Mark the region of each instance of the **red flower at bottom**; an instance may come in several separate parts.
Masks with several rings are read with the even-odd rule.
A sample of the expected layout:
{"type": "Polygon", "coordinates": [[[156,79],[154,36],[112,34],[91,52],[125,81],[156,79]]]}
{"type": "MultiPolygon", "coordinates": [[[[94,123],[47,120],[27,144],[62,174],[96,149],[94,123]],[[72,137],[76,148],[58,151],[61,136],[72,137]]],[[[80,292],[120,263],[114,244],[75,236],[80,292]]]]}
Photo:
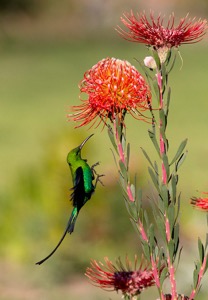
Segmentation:
{"type": "MultiPolygon", "coordinates": [[[[181,294],[177,294],[177,298],[174,300],[189,300],[189,297],[181,294]]],[[[170,294],[166,294],[165,296],[164,294],[164,299],[167,300],[172,300],[172,295],[170,294]]],[[[159,300],[158,298],[157,300],[159,300]]]]}
{"type": "Polygon", "coordinates": [[[126,269],[119,258],[117,262],[117,266],[113,265],[113,264],[106,256],[105,260],[106,266],[102,263],[94,260],[91,261],[91,268],[87,268],[86,272],[86,276],[96,285],[104,289],[114,290],[121,291],[123,295],[127,295],[132,296],[140,294],[142,290],[148,287],[155,285],[154,275],[151,269],[147,265],[143,266],[143,263],[141,263],[139,269],[136,268],[137,258],[135,258],[135,265],[134,270],[132,270],[130,261],[126,258],[126,269]]]}

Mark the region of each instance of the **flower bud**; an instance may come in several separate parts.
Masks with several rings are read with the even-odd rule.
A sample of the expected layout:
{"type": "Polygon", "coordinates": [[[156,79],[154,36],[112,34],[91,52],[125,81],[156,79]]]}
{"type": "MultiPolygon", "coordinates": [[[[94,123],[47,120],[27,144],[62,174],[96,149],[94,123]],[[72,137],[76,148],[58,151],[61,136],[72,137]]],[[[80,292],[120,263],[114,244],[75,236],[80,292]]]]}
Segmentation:
{"type": "Polygon", "coordinates": [[[155,61],[153,57],[151,56],[147,56],[146,58],[145,56],[144,62],[145,66],[151,69],[156,69],[157,66],[155,61]]]}

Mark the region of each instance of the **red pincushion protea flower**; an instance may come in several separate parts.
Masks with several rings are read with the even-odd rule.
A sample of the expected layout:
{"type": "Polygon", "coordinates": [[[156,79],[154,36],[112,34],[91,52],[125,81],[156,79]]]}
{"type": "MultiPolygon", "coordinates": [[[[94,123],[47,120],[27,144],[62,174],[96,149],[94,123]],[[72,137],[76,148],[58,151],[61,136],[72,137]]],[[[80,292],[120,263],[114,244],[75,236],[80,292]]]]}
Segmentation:
{"type": "Polygon", "coordinates": [[[131,10],[131,14],[124,14],[121,20],[123,23],[129,30],[128,33],[119,27],[118,28],[118,33],[126,39],[131,41],[145,44],[149,46],[152,46],[156,49],[166,47],[168,48],[177,47],[183,44],[195,43],[201,40],[207,29],[207,21],[199,19],[197,22],[194,17],[193,19],[188,18],[188,14],[185,18],[181,19],[178,26],[174,26],[175,22],[174,14],[170,15],[166,27],[164,25],[164,17],[159,16],[155,18],[153,13],[150,13],[150,22],[144,12],[135,16],[131,10]]]}
{"type": "Polygon", "coordinates": [[[80,84],[80,92],[88,94],[88,99],[83,101],[81,105],[72,107],[75,113],[67,116],[75,121],[79,121],[82,123],[78,127],[89,124],[90,122],[95,121],[92,125],[97,121],[97,117],[100,117],[100,121],[98,124],[102,121],[106,122],[107,119],[114,120],[117,115],[119,119],[123,123],[125,113],[128,112],[139,119],[143,118],[141,112],[149,108],[149,104],[151,100],[151,95],[149,87],[140,73],[128,61],[112,58],[107,58],[98,62],[98,63],[85,73],[84,78],[80,84]]]}
{"type": "Polygon", "coordinates": [[[194,197],[192,198],[191,199],[191,203],[194,207],[195,208],[200,209],[200,210],[208,212],[208,198],[206,198],[198,197],[200,198],[194,197]]]}
{"type": "Polygon", "coordinates": [[[151,269],[150,270],[146,264],[144,267],[142,262],[138,270],[136,267],[137,261],[137,257],[135,257],[134,270],[132,270],[131,263],[126,257],[126,269],[119,258],[117,262],[117,266],[113,265],[113,264],[106,256],[105,258],[106,267],[101,262],[99,263],[93,259],[91,262],[91,268],[87,268],[86,275],[95,285],[100,287],[104,289],[112,290],[121,291],[123,295],[134,296],[140,294],[142,290],[148,287],[155,285],[154,275],[151,269]]]}

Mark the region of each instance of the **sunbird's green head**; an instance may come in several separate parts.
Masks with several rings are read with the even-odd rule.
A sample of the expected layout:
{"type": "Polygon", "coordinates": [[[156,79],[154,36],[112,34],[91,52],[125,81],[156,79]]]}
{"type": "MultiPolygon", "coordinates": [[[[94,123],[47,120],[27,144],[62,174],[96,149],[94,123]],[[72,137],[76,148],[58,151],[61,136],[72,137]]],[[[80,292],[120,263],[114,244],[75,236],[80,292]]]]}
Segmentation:
{"type": "Polygon", "coordinates": [[[84,140],[80,145],[69,152],[67,156],[67,161],[69,165],[73,164],[74,161],[77,160],[81,159],[81,151],[86,142],[95,134],[92,134],[84,140]]]}

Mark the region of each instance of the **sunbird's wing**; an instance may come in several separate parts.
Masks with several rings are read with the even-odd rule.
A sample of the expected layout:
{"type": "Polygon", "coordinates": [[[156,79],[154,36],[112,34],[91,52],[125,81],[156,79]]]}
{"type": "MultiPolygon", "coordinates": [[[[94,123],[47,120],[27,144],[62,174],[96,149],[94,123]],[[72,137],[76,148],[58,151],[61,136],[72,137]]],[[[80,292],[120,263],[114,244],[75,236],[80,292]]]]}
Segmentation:
{"type": "Polygon", "coordinates": [[[84,180],[83,171],[82,167],[78,167],[76,171],[75,172],[74,181],[74,185],[72,189],[71,190],[73,191],[71,195],[71,200],[73,204],[74,207],[77,207],[78,211],[78,213],[84,203],[85,193],[84,180]]]}

